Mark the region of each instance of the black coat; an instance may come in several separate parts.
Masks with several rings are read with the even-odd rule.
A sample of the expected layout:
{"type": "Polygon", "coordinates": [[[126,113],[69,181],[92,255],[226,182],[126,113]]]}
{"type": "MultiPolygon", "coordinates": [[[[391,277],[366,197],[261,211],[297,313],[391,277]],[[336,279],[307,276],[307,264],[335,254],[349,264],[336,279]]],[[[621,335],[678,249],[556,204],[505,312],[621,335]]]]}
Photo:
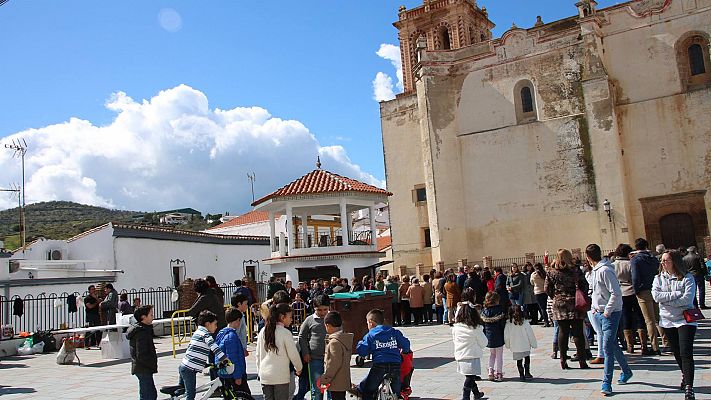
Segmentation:
{"type": "Polygon", "coordinates": [[[186,315],[191,317],[196,321],[201,311],[206,310],[210,311],[217,315],[217,322],[218,330],[226,326],[225,314],[224,307],[221,303],[219,296],[213,289],[208,289],[206,293],[200,295],[190,309],[186,313],[186,315]]]}
{"type": "Polygon", "coordinates": [[[131,368],[131,374],[136,374],[143,373],[154,374],[158,372],[157,363],[157,356],[155,347],[153,341],[153,330],[152,326],[145,325],[141,323],[134,323],[128,328],[127,337],[129,339],[130,353],[132,361],[131,368]]]}
{"type": "Polygon", "coordinates": [[[504,333],[506,322],[506,316],[504,312],[504,308],[500,305],[496,305],[491,307],[483,309],[481,315],[484,325],[483,329],[488,341],[487,348],[495,348],[504,346],[504,333]]]}

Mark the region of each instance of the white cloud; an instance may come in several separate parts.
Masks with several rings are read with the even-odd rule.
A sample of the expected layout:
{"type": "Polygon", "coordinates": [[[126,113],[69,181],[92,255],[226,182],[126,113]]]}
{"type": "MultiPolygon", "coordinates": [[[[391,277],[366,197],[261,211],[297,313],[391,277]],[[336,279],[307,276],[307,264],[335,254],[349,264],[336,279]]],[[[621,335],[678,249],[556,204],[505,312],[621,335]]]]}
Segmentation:
{"type": "MultiPolygon", "coordinates": [[[[404,90],[400,47],[390,44],[382,44],[376,53],[382,59],[389,60],[396,72],[397,82],[395,86],[400,93],[404,90]]],[[[374,98],[377,101],[384,101],[394,99],[395,95],[392,79],[387,73],[382,72],[378,72],[373,82],[374,98]]]]}
{"type": "MultiPolygon", "coordinates": [[[[123,92],[114,93],[106,103],[106,108],[117,113],[115,118],[109,125],[97,126],[89,121],[73,118],[65,122],[15,133],[2,139],[3,144],[15,138],[24,138],[30,147],[26,157],[27,202],[66,200],[88,204],[142,211],[149,211],[192,206],[205,212],[244,211],[250,207],[251,195],[246,173],[256,172],[255,193],[257,197],[268,193],[315,168],[316,156],[320,154],[324,169],[380,186],[385,184],[352,162],[342,146],[321,147],[314,135],[299,121],[278,119],[261,107],[240,107],[228,110],[210,109],[206,95],[184,84],[161,92],[149,100],[135,101],[123,92]]],[[[8,151],[0,152],[1,186],[20,181],[20,163],[8,151]]],[[[9,194],[0,196],[0,208],[15,207],[16,201],[9,194]]]]}

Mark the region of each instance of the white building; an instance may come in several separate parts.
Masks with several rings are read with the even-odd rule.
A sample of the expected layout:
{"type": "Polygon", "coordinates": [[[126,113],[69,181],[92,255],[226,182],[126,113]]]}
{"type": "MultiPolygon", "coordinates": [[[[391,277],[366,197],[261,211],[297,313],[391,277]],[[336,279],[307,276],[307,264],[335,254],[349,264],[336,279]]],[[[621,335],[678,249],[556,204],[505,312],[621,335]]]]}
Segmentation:
{"type": "Polygon", "coordinates": [[[390,193],[382,189],[323,170],[319,168],[253,203],[255,212],[244,215],[255,219],[254,229],[264,229],[263,219],[265,212],[272,255],[263,262],[271,267],[272,275],[296,282],[319,277],[324,278],[335,276],[352,278],[374,273],[381,264],[380,259],[385,254],[379,252],[376,240],[378,229],[376,219],[369,219],[369,229],[354,230],[353,216],[363,209],[368,210],[368,215],[376,215],[376,207],[386,202],[390,193]]]}
{"type": "Polygon", "coordinates": [[[9,268],[0,268],[0,288],[5,289],[1,294],[8,298],[16,294],[21,296],[40,293],[85,292],[87,285],[111,281],[118,290],[177,286],[187,277],[197,278],[212,274],[219,283],[226,283],[245,276],[249,276],[259,281],[267,277],[270,269],[253,261],[269,257],[269,241],[266,236],[218,235],[156,227],[113,223],[108,223],[66,240],[38,240],[15,252],[10,259],[9,268]]]}

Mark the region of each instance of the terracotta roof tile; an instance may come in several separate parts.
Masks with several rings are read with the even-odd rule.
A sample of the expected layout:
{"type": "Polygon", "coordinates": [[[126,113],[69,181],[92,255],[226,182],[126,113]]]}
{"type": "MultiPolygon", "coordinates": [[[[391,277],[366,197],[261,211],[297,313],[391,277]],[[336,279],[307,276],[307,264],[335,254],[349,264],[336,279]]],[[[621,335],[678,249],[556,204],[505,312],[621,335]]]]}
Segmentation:
{"type": "Polygon", "coordinates": [[[378,251],[381,251],[389,247],[391,247],[392,243],[392,237],[390,236],[383,236],[381,237],[377,237],[376,239],[377,247],[378,251]]]}
{"type": "MultiPolygon", "coordinates": [[[[268,221],[268,212],[264,211],[251,211],[223,223],[207,229],[208,231],[225,228],[244,225],[257,223],[261,222],[268,221]]],[[[275,218],[279,218],[281,216],[279,214],[275,214],[275,218]]]]}
{"type": "Polygon", "coordinates": [[[255,206],[271,199],[286,196],[322,193],[349,192],[355,192],[379,194],[389,196],[393,194],[377,187],[321,169],[317,169],[292,182],[270,194],[255,201],[251,206],[255,206]]]}

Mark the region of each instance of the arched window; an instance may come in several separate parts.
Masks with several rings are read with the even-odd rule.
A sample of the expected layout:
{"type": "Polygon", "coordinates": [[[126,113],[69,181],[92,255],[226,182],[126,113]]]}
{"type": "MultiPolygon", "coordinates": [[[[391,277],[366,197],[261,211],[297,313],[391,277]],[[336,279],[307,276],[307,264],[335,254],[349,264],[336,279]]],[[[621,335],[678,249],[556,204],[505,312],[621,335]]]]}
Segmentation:
{"type": "Polygon", "coordinates": [[[695,43],[688,47],[688,53],[689,61],[691,76],[694,76],[706,73],[703,50],[700,44],[695,43]]]}
{"type": "Polygon", "coordinates": [[[480,39],[481,37],[481,41],[483,42],[487,40],[487,39],[486,35],[482,33],[480,39]]]}
{"type": "Polygon", "coordinates": [[[537,114],[535,92],[533,84],[530,80],[523,80],[518,82],[514,88],[514,99],[517,123],[520,124],[533,122],[537,120],[537,114]]]}
{"type": "Polygon", "coordinates": [[[680,38],[676,45],[677,63],[683,90],[693,90],[708,87],[711,83],[711,62],[709,56],[709,35],[704,32],[690,32],[680,38]]]}
{"type": "Polygon", "coordinates": [[[440,49],[445,50],[450,50],[451,48],[451,43],[450,39],[449,30],[446,26],[444,26],[439,29],[439,39],[440,49]]]}

